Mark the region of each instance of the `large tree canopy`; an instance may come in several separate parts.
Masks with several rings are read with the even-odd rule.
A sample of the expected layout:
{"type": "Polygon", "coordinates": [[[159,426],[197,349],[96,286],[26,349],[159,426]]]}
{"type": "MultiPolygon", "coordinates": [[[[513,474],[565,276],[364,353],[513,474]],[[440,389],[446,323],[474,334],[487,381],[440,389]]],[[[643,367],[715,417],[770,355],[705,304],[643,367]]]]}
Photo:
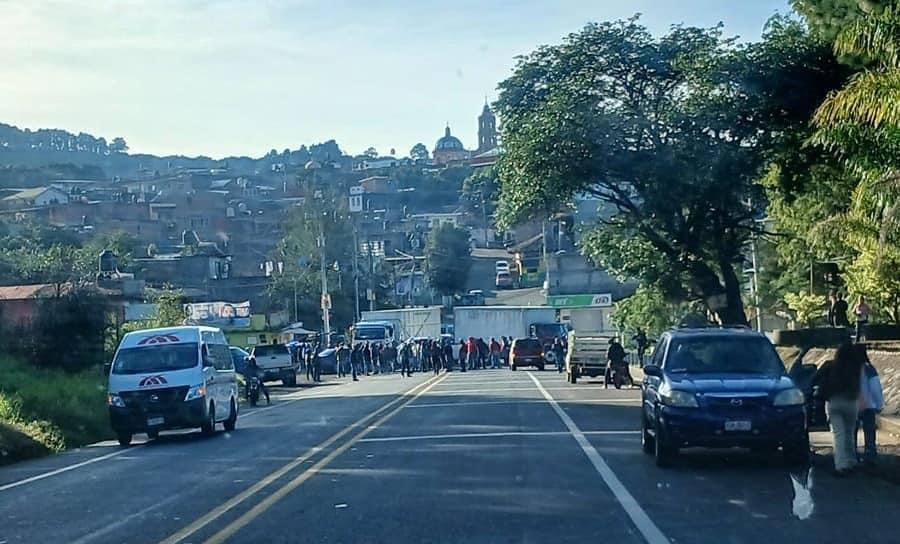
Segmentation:
{"type": "Polygon", "coordinates": [[[769,32],[785,36],[778,44],[791,54],[764,44],[737,48],[720,30],[679,27],[656,39],[636,19],[590,25],[567,37],[561,45],[542,47],[521,59],[512,76],[500,84],[499,111],[504,120],[503,137],[505,153],[500,162],[501,191],[500,220],[506,224],[552,212],[579,194],[591,194],[610,204],[616,212],[587,237],[583,249],[596,260],[618,274],[660,285],[667,296],[702,301],[724,322],[746,322],[737,267],[743,263],[746,241],[760,227],[754,219],[754,208],[761,200],[761,189],[755,182],[766,159],[766,151],[775,147],[787,128],[806,118],[817,102],[800,83],[809,78],[808,59],[795,53],[800,44],[788,40],[796,29],[787,21],[775,20],[769,32]]]}

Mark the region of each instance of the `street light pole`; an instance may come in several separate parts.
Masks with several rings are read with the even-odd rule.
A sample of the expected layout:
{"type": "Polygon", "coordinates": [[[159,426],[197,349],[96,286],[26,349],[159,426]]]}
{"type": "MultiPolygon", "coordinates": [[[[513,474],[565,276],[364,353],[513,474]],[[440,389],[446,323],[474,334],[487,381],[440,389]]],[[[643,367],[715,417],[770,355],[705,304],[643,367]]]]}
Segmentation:
{"type": "Polygon", "coordinates": [[[321,290],[322,292],[321,303],[323,314],[323,325],[325,336],[326,348],[330,337],[330,317],[329,313],[330,307],[327,280],[326,258],[325,251],[324,216],[320,220],[320,236],[319,241],[321,265],[321,290]]]}
{"type": "Polygon", "coordinates": [[[407,254],[399,250],[395,250],[398,254],[402,256],[410,259],[411,267],[410,273],[409,290],[409,303],[411,307],[415,305],[414,302],[414,283],[416,263],[415,262],[415,258],[413,255],[407,254]]]}

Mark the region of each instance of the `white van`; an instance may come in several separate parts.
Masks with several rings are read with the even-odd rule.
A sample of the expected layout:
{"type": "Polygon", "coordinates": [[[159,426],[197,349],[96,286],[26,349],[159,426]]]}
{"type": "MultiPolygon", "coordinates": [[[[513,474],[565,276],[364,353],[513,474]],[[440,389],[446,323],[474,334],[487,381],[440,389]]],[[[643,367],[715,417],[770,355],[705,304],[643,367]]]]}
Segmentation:
{"type": "Polygon", "coordinates": [[[111,424],[121,445],[128,446],[134,433],[144,432],[152,439],[157,437],[161,430],[199,427],[204,434],[213,434],[217,422],[222,422],[226,431],[234,430],[238,416],[238,388],[233,361],[223,332],[215,327],[184,326],[136,331],[126,334],[120,344],[110,368],[108,394],[108,401],[111,424]]]}

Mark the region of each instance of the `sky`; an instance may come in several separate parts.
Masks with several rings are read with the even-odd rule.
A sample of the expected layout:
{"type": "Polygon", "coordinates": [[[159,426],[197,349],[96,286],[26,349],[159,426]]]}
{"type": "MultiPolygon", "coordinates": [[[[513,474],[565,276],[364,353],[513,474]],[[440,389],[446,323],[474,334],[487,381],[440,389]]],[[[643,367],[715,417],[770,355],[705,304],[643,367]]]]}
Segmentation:
{"type": "Polygon", "coordinates": [[[477,147],[477,118],[486,99],[496,99],[496,85],[510,74],[516,58],[543,44],[554,44],[589,22],[626,18],[638,12],[652,32],[661,33],[677,22],[701,27],[724,23],[726,34],[757,40],[767,19],[777,12],[789,12],[787,0],[425,0],[414,2],[365,0],[0,0],[0,121],[24,128],[57,128],[107,137],[124,136],[133,152],[213,156],[252,155],[335,139],[346,153],[358,154],[372,145],[381,153],[404,155],[419,141],[431,149],[447,123],[467,148],[477,147]]]}

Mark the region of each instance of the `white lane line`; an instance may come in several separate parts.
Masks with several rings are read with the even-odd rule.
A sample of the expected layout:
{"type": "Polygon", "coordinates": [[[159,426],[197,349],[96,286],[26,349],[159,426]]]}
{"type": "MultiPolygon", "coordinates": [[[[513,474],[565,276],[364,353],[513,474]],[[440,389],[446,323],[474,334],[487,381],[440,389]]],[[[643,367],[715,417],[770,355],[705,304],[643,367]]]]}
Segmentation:
{"type": "Polygon", "coordinates": [[[528,372],[529,376],[556,413],[566,426],[594,467],[643,536],[647,544],[670,544],[669,540],[625,487],[602,457],[588,440],[585,434],[575,423],[532,373],[528,372]]]}
{"type": "MultiPolygon", "coordinates": [[[[470,433],[448,434],[422,435],[387,437],[381,437],[365,438],[358,442],[396,442],[430,440],[459,439],[486,438],[517,437],[569,436],[572,434],[568,431],[512,431],[510,432],[470,433]]],[[[639,434],[640,430],[613,430],[611,431],[589,431],[583,433],[586,435],[632,435],[639,434]]]]}
{"type": "Polygon", "coordinates": [[[127,449],[123,449],[107,454],[47,472],[0,486],[0,492],[18,487],[41,480],[67,472],[86,466],[132,452],[138,448],[143,447],[143,445],[137,445],[127,449]]]}
{"type": "MultiPolygon", "coordinates": [[[[512,398],[508,400],[498,401],[449,402],[445,403],[418,403],[407,406],[407,409],[416,408],[466,407],[471,406],[500,405],[529,404],[545,404],[546,400],[524,398],[518,399],[512,398]]],[[[640,405],[640,399],[596,399],[592,400],[558,400],[563,404],[617,405],[640,405]]]]}

